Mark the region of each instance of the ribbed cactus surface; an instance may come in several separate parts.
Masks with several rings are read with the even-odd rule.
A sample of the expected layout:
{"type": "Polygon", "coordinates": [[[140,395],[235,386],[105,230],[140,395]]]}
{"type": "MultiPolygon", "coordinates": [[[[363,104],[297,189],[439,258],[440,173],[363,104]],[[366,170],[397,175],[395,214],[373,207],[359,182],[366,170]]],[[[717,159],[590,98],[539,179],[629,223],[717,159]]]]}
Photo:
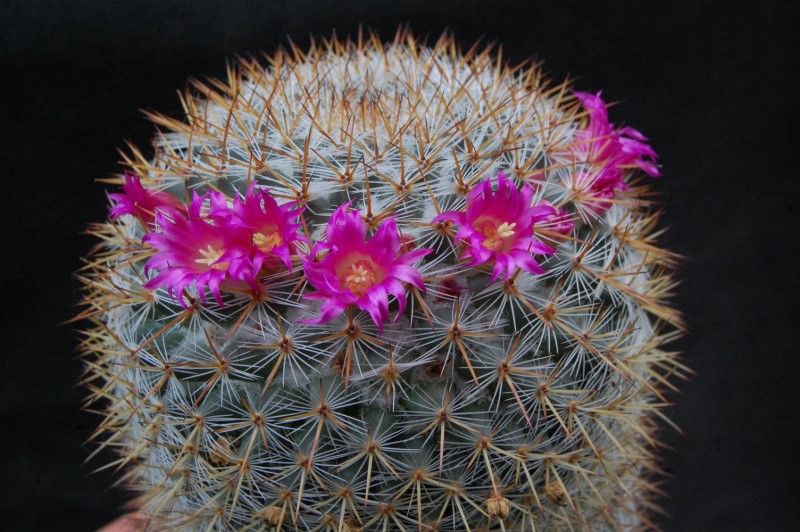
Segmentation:
{"type": "Polygon", "coordinates": [[[95,441],[116,451],[124,485],[139,493],[138,504],[158,527],[198,530],[596,530],[649,527],[658,491],[655,430],[672,377],[686,371],[664,345],[682,330],[681,317],[668,306],[675,256],[657,246],[659,213],[647,186],[658,173],[653,152],[637,130],[612,125],[601,97],[548,83],[534,64],[510,68],[488,50],[461,51],[449,37],[427,47],[402,31],[389,45],[372,36],[354,42],[326,41],[305,51],[279,51],[264,64],[242,59],[222,81],[195,82],[182,98],[185,120],[150,115],[158,129],[153,156],[129,149],[122,188],[111,195],[110,219],[91,228],[101,240],[79,274],[85,284],[82,316],[92,323],[82,341],[90,406],[104,416],[95,441]]]}

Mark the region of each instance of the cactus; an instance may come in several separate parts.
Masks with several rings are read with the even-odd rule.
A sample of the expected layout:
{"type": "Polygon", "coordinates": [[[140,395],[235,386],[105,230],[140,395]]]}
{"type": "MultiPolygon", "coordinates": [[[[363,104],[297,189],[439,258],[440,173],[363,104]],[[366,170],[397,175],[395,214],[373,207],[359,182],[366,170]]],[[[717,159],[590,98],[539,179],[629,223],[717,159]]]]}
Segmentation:
{"type": "Polygon", "coordinates": [[[277,51],[266,68],[254,60],[239,60],[222,81],[196,82],[181,98],[186,120],[149,114],[159,129],[152,158],[133,147],[124,155],[125,174],[108,181],[123,187],[110,195],[109,221],[90,227],[100,240],[79,273],[85,292],[79,317],[92,323],[82,338],[88,406],[105,417],[93,439],[119,457],[107,466],[122,469],[121,483],[138,493],[136,503],[158,529],[325,530],[590,530],[649,527],[658,508],[657,420],[664,419],[665,393],[687,370],[664,345],[683,331],[681,316],[669,306],[677,256],[658,247],[660,213],[647,184],[659,172],[655,154],[637,130],[613,126],[600,94],[573,92],[569,83],[550,84],[535,64],[513,68],[477,46],[463,53],[448,35],[428,47],[403,30],[387,45],[374,35],[277,51]]]}

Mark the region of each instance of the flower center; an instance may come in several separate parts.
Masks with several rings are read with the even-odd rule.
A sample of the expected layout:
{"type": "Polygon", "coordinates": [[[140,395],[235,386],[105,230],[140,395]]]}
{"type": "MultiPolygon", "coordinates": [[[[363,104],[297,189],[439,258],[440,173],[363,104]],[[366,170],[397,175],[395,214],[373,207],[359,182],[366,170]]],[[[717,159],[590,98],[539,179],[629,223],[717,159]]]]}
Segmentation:
{"type": "Polygon", "coordinates": [[[488,220],[483,222],[475,224],[474,229],[486,236],[481,244],[484,248],[490,251],[497,251],[503,247],[506,238],[511,238],[515,233],[514,229],[517,223],[502,222],[498,227],[495,222],[488,220]]]}
{"type": "Polygon", "coordinates": [[[226,271],[230,263],[228,262],[218,262],[221,257],[226,251],[224,248],[214,249],[209,243],[206,250],[200,249],[198,250],[202,257],[202,258],[195,259],[195,263],[207,265],[209,268],[226,271]]]}
{"type": "Polygon", "coordinates": [[[266,234],[260,233],[255,233],[253,236],[253,242],[262,252],[267,253],[271,252],[276,247],[283,245],[283,240],[281,236],[278,232],[274,231],[266,234]]]}
{"type": "Polygon", "coordinates": [[[373,265],[369,261],[363,260],[359,260],[351,265],[350,273],[345,279],[345,287],[355,294],[362,296],[375,284],[375,273],[373,265]]]}

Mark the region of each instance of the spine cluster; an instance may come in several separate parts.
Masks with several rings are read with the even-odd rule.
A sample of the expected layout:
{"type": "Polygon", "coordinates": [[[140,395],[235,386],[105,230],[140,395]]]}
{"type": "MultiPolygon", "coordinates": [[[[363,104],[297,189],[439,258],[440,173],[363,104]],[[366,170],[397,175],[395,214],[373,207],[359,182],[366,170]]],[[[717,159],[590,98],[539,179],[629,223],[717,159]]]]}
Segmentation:
{"type": "Polygon", "coordinates": [[[668,305],[676,256],[657,247],[659,214],[644,180],[659,175],[657,156],[639,131],[611,123],[601,94],[572,92],[568,85],[549,86],[534,66],[512,68],[498,63],[489,50],[461,52],[449,37],[428,48],[402,32],[387,46],[373,36],[356,42],[327,41],[307,51],[278,52],[267,67],[243,60],[224,81],[198,83],[182,98],[186,121],[151,115],[160,129],[152,158],[132,148],[120,191],[110,194],[109,220],[92,228],[101,240],[79,274],[86,285],[81,317],[94,324],[83,337],[89,404],[105,417],[94,438],[120,455],[111,465],[124,469],[122,482],[140,494],[138,503],[156,526],[190,529],[411,530],[588,530],[647,527],[657,506],[656,423],[666,402],[662,392],[687,371],[664,345],[682,331],[681,317],[668,305]]]}

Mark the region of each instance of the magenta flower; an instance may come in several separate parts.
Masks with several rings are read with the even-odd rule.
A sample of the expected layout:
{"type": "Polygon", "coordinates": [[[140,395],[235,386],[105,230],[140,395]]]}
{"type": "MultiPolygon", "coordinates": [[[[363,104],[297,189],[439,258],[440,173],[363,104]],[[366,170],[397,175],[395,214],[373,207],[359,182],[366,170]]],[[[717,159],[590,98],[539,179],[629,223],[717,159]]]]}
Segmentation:
{"type": "Polygon", "coordinates": [[[565,210],[554,207],[547,201],[542,201],[539,206],[544,207],[549,206],[553,210],[543,218],[538,218],[534,225],[534,229],[540,229],[563,235],[571,233],[574,227],[574,223],[570,214],[565,210]]]}
{"type": "Polygon", "coordinates": [[[625,171],[634,168],[640,169],[649,175],[655,177],[660,175],[656,162],[657,154],[646,142],[647,138],[634,128],[628,127],[617,129],[608,120],[607,106],[601,98],[601,91],[595,95],[576,91],[575,94],[589,113],[589,124],[587,128],[579,131],[577,137],[577,145],[574,151],[574,155],[600,167],[590,177],[589,190],[598,192],[601,198],[613,197],[613,190],[625,189],[624,176],[625,171]]]}
{"type": "Polygon", "coordinates": [[[608,174],[607,168],[601,168],[601,174],[595,173],[594,174],[583,171],[579,171],[571,175],[567,184],[576,192],[575,200],[580,204],[580,211],[584,213],[591,213],[597,216],[602,214],[612,206],[616,194],[616,190],[626,188],[621,176],[612,180],[606,180],[602,179],[602,173],[608,174]]]}
{"type": "Polygon", "coordinates": [[[554,254],[554,250],[533,237],[533,225],[550,217],[555,210],[549,205],[532,206],[532,189],[527,183],[519,192],[513,183],[502,172],[497,175],[497,192],[493,192],[490,179],[472,189],[468,195],[465,211],[446,211],[435,217],[432,222],[448,221],[461,226],[455,236],[468,247],[461,258],[471,260],[467,266],[477,266],[491,261],[495,263],[491,278],[492,282],[505,271],[506,280],[518,267],[530,273],[544,273],[542,269],[531,254],[554,254]]]}
{"type": "Polygon", "coordinates": [[[244,279],[251,285],[257,282],[259,271],[264,267],[273,266],[279,259],[291,272],[292,268],[291,256],[296,254],[296,242],[308,240],[297,232],[302,224],[298,220],[302,210],[294,201],[279,206],[277,202],[267,190],[256,190],[255,185],[251,185],[242,201],[238,196],[229,211],[226,205],[213,205],[210,215],[218,224],[242,229],[237,233],[247,239],[239,244],[249,250],[250,267],[245,275],[250,278],[244,279]]]}
{"type": "Polygon", "coordinates": [[[399,306],[397,317],[404,312],[406,304],[406,290],[404,282],[424,291],[424,283],[421,275],[412,265],[416,260],[434,251],[429,248],[403,252],[401,239],[393,217],[384,221],[370,239],[366,240],[366,224],[357,210],[349,211],[349,202],[336,210],[329,221],[326,233],[327,241],[316,243],[304,264],[304,270],[308,283],[318,291],[305,295],[307,299],[323,300],[320,318],[302,321],[306,323],[322,323],[332,320],[349,307],[356,307],[367,312],[381,331],[388,316],[389,295],[394,296],[399,306]],[[318,250],[328,250],[319,262],[314,262],[318,250]]]}
{"type": "Polygon", "coordinates": [[[183,296],[184,289],[195,283],[200,299],[205,303],[205,288],[209,289],[217,302],[222,305],[220,286],[225,280],[236,281],[249,265],[247,248],[242,243],[247,241],[240,228],[227,224],[217,224],[213,218],[203,213],[204,202],[210,195],[211,211],[218,213],[226,203],[224,197],[218,193],[199,196],[195,193],[186,218],[182,212],[175,210],[160,209],[155,218],[162,232],[146,234],[143,241],[158,250],[146,263],[146,271],[157,270],[158,274],[143,286],[149,290],[166,286],[171,297],[178,300],[183,306],[188,307],[183,296]]]}
{"type": "Polygon", "coordinates": [[[156,213],[164,207],[175,210],[185,212],[185,207],[179,199],[166,192],[146,190],[141,184],[140,178],[134,173],[126,172],[124,178],[125,182],[122,186],[122,192],[109,194],[109,198],[115,203],[109,210],[110,218],[115,219],[125,214],[136,216],[147,228],[151,228],[155,222],[156,213]]]}

